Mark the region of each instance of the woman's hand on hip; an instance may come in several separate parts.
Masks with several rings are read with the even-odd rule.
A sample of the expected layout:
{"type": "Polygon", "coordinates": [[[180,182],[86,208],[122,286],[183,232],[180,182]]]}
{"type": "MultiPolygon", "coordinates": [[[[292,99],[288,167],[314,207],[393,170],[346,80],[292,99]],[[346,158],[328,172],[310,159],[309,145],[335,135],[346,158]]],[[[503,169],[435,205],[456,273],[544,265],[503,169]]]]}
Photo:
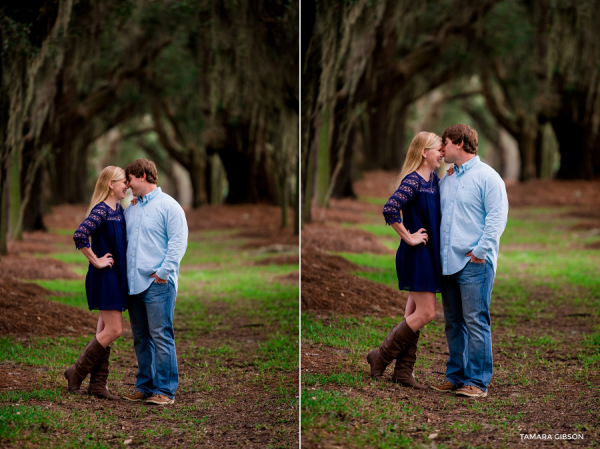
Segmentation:
{"type": "Polygon", "coordinates": [[[98,259],[96,264],[94,264],[96,268],[102,269],[108,267],[112,268],[114,264],[114,261],[111,254],[107,253],[102,257],[98,259]]]}
{"type": "Polygon", "coordinates": [[[428,235],[426,229],[422,228],[412,234],[410,234],[410,238],[406,241],[409,245],[414,246],[418,245],[422,243],[426,245],[428,241],[428,235]]]}

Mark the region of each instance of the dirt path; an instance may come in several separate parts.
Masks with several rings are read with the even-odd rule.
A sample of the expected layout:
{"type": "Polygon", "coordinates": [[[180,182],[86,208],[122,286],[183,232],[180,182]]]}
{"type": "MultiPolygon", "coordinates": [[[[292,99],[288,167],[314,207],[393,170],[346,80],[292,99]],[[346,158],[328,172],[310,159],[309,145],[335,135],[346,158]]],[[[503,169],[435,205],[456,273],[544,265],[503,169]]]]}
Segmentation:
{"type": "MultiPolygon", "coordinates": [[[[295,447],[298,443],[298,372],[297,363],[298,241],[289,228],[281,232],[275,219],[278,209],[264,206],[210,208],[204,214],[187,211],[190,234],[188,249],[181,268],[180,286],[175,313],[175,327],[180,381],[175,406],[162,408],[121,401],[108,402],[88,397],[78,398],[67,394],[61,372],[77,355],[93,335],[98,314],[87,311],[81,289],[85,264],[78,258],[67,230],[75,228],[86,209],[81,207],[62,206],[45,219],[51,233],[25,234],[24,241],[11,244],[9,257],[0,259],[0,268],[6,273],[0,280],[0,425],[0,447],[120,447],[124,444],[134,447],[295,447]]],[[[122,396],[134,392],[137,367],[130,329],[126,314],[123,337],[112,345],[110,389],[122,396]]]]}
{"type": "MultiPolygon", "coordinates": [[[[406,295],[393,289],[393,264],[384,269],[385,247],[393,260],[393,239],[377,227],[383,227],[381,209],[390,193],[387,183],[395,174],[379,172],[369,173],[354,186],[360,200],[332,201],[331,209],[314,211],[315,223],[305,226],[301,250],[308,255],[302,266],[302,448],[363,447],[549,447],[573,445],[591,448],[600,444],[600,315],[600,252],[600,225],[598,219],[600,183],[543,182],[508,186],[511,213],[501,246],[501,257],[492,300],[494,374],[487,398],[474,401],[432,391],[414,391],[388,383],[373,383],[364,358],[368,350],[377,346],[392,326],[400,320],[406,295]],[[354,253],[353,260],[364,260],[362,267],[345,259],[354,253]],[[339,292],[352,291],[342,298],[339,292]],[[367,279],[381,279],[378,284],[367,279]]],[[[422,331],[415,374],[422,383],[431,384],[443,382],[448,351],[442,313],[422,331]]]]}

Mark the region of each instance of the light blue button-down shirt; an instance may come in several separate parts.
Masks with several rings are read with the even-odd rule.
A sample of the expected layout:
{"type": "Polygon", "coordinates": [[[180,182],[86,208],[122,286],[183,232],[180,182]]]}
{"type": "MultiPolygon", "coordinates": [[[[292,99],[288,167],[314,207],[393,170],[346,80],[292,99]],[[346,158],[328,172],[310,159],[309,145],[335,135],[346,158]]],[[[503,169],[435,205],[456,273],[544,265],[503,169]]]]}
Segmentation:
{"type": "Polygon", "coordinates": [[[154,272],[160,279],[172,281],[177,291],[180,261],[183,257],[187,247],[188,229],[185,214],[178,202],[158,188],[138,200],[138,204],[126,207],[125,214],[128,246],[127,251],[127,278],[129,294],[138,294],[148,289],[155,279],[150,277],[154,272]]]}
{"type": "Polygon", "coordinates": [[[441,238],[440,249],[443,275],[450,275],[458,272],[464,268],[471,258],[465,255],[471,251],[477,258],[484,259],[491,264],[496,272],[499,247],[499,241],[507,223],[508,201],[504,182],[495,170],[483,162],[477,156],[459,167],[454,166],[455,173],[450,176],[444,175],[439,184],[442,216],[440,234],[441,238]]]}

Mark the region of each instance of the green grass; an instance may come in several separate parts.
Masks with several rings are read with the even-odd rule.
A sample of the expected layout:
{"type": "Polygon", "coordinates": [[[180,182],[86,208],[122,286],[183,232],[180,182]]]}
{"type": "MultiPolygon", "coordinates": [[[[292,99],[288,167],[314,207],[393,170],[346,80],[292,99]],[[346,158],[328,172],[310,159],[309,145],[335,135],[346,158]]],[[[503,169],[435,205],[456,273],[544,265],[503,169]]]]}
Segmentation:
{"type": "Polygon", "coordinates": [[[74,232],[74,230],[72,229],[54,228],[50,228],[49,231],[49,233],[54,234],[65,236],[73,236],[74,232]]]}
{"type": "Polygon", "coordinates": [[[193,264],[228,263],[237,257],[241,260],[248,260],[246,254],[240,254],[239,247],[244,242],[239,240],[235,246],[225,247],[221,238],[224,236],[214,233],[207,236],[203,234],[196,234],[188,240],[188,247],[181,263],[182,267],[193,264]],[[217,239],[214,237],[222,237],[217,239]]]}
{"type": "Polygon", "coordinates": [[[388,255],[383,255],[368,253],[342,253],[337,254],[358,265],[371,269],[371,271],[354,271],[353,274],[365,279],[384,284],[393,288],[397,288],[397,280],[395,262],[395,257],[388,255]]]}
{"type": "MultiPolygon", "coordinates": [[[[80,308],[89,311],[84,280],[68,280],[58,279],[56,280],[34,280],[33,282],[41,286],[54,293],[60,293],[60,295],[52,295],[48,297],[48,299],[63,304],[80,308]]],[[[123,319],[128,321],[129,317],[128,311],[123,311],[123,319]]],[[[96,309],[93,313],[99,313],[96,309]]],[[[85,273],[87,273],[87,269],[84,269],[85,273]]]]}
{"type": "Polygon", "coordinates": [[[335,385],[348,386],[356,388],[365,386],[368,379],[363,375],[355,373],[333,373],[328,375],[320,374],[303,374],[302,379],[303,384],[310,386],[314,386],[330,384],[335,385]]]}
{"type": "MultiPolygon", "coordinates": [[[[340,393],[313,389],[307,390],[303,402],[303,406],[302,427],[305,428],[316,422],[319,417],[330,415],[334,416],[341,415],[350,418],[358,418],[361,414],[359,410],[364,407],[364,401],[359,398],[354,399],[340,393]]],[[[326,420],[323,425],[326,430],[335,430],[338,419],[326,420]]]]}
{"type": "MultiPolygon", "coordinates": [[[[383,210],[383,206],[387,203],[388,198],[379,197],[361,196],[360,195],[359,200],[360,201],[365,202],[371,204],[381,206],[383,210]]],[[[394,192],[390,192],[390,197],[393,193],[394,192]]]]}
{"type": "Polygon", "coordinates": [[[85,283],[81,280],[67,280],[59,279],[57,280],[39,280],[33,281],[37,284],[51,291],[80,295],[83,294],[85,298],[85,283]]]}
{"type": "Polygon", "coordinates": [[[39,254],[39,256],[48,257],[64,262],[68,264],[81,265],[87,267],[89,263],[88,259],[83,255],[80,251],[73,248],[73,251],[64,253],[39,254]]]}
{"type": "Polygon", "coordinates": [[[390,398],[371,402],[356,397],[352,398],[340,392],[330,391],[319,389],[306,390],[303,400],[301,425],[303,429],[314,431],[318,430],[327,432],[333,437],[337,444],[343,444],[349,441],[354,445],[360,447],[392,448],[399,447],[414,447],[414,442],[412,438],[402,432],[406,422],[413,419],[421,414],[422,410],[417,406],[390,398]]]}
{"type": "Polygon", "coordinates": [[[70,414],[60,411],[50,411],[41,406],[21,405],[17,406],[9,405],[0,405],[0,441],[7,441],[13,443],[25,441],[38,447],[45,447],[56,446],[63,447],[102,448],[110,448],[109,444],[97,440],[102,424],[102,418],[89,412],[85,413],[77,412],[70,414]],[[69,435],[62,439],[57,439],[53,433],[67,431],[69,435]]]}
{"type": "Polygon", "coordinates": [[[208,296],[207,301],[220,301],[231,305],[235,304],[234,310],[243,309],[244,315],[268,325],[275,323],[291,332],[297,331],[298,322],[297,305],[299,290],[297,285],[279,283],[274,281],[266,282],[266,280],[285,275],[298,269],[293,265],[268,265],[253,267],[241,267],[236,270],[218,269],[192,271],[186,274],[185,278],[181,277],[180,286],[184,299],[181,303],[181,307],[191,313],[205,308],[207,304],[195,301],[194,296],[185,295],[185,290],[191,288],[198,283],[202,283],[202,294],[208,296]]]}
{"type": "Polygon", "coordinates": [[[345,348],[363,351],[378,344],[397,320],[390,318],[385,318],[379,319],[375,317],[365,317],[361,318],[351,317],[340,317],[335,321],[335,325],[330,325],[324,324],[322,320],[314,318],[312,314],[308,314],[302,313],[302,340],[306,340],[318,345],[322,345],[335,348],[345,348]]]}
{"type": "Polygon", "coordinates": [[[22,439],[25,434],[30,434],[28,440],[34,443],[41,443],[50,439],[45,434],[48,429],[56,429],[63,416],[62,412],[50,412],[39,406],[17,406],[10,405],[6,406],[0,406],[0,440],[6,440],[12,442],[22,439]]]}
{"type": "Polygon", "coordinates": [[[255,363],[261,371],[269,369],[288,371],[292,371],[298,369],[298,354],[299,346],[297,340],[292,339],[289,335],[283,335],[277,334],[265,342],[259,345],[258,353],[259,357],[255,363]]]}
{"type": "Polygon", "coordinates": [[[400,238],[396,231],[390,226],[387,225],[386,226],[382,216],[382,224],[363,224],[356,226],[359,228],[379,237],[386,237],[396,242],[396,246],[400,243],[400,238]]]}
{"type": "MultiPolygon", "coordinates": [[[[549,288],[555,292],[551,301],[560,302],[569,301],[582,310],[600,314],[600,252],[596,250],[572,250],[573,245],[584,243],[577,233],[564,231],[573,226],[574,220],[556,216],[556,211],[545,209],[531,209],[525,213],[520,211],[518,219],[509,217],[506,229],[501,238],[497,276],[494,286],[494,297],[505,299],[498,313],[515,316],[523,314],[532,318],[544,313],[548,316],[552,315],[547,298],[536,298],[534,294],[542,288],[549,288]]],[[[397,279],[395,269],[395,258],[391,255],[379,255],[367,253],[336,253],[360,266],[369,267],[372,271],[357,271],[352,273],[360,277],[392,287],[397,289],[397,279]]],[[[389,236],[396,233],[387,226],[368,225],[359,225],[360,228],[381,236],[389,236]]],[[[382,243],[391,248],[397,248],[398,241],[383,238],[382,243]]]]}
{"type": "Polygon", "coordinates": [[[375,269],[391,271],[395,272],[396,269],[395,264],[395,257],[390,255],[384,255],[368,253],[350,253],[340,252],[335,254],[343,257],[357,265],[375,269]]]}
{"type": "MultiPolygon", "coordinates": [[[[192,339],[203,333],[228,329],[230,319],[239,319],[259,329],[268,329],[266,340],[259,343],[256,351],[246,363],[252,363],[260,372],[252,381],[278,398],[278,402],[291,409],[298,409],[298,390],[290,381],[289,374],[298,369],[298,308],[299,288],[297,284],[279,282],[277,278],[298,271],[298,264],[284,265],[253,265],[257,261],[264,259],[265,255],[239,249],[246,242],[242,239],[218,241],[228,234],[209,233],[198,233],[190,243],[182,264],[184,275],[180,276],[180,292],[175,314],[188,330],[184,335],[192,339]],[[200,264],[198,268],[186,269],[186,265],[192,266],[200,264]]],[[[219,362],[227,358],[238,359],[242,350],[237,342],[229,342],[227,347],[195,349],[197,356],[203,351],[218,359],[215,375],[229,375],[227,369],[219,362]]],[[[195,388],[205,391],[217,391],[218,387],[211,381],[211,377],[201,376],[195,388]]]]}
{"type": "Polygon", "coordinates": [[[63,304],[88,310],[88,303],[86,295],[85,284],[83,280],[37,280],[33,282],[45,288],[54,293],[62,293],[59,295],[52,295],[47,299],[63,304]]]}
{"type": "Polygon", "coordinates": [[[0,393],[0,402],[13,402],[17,403],[26,402],[31,400],[46,401],[55,401],[64,398],[64,390],[56,388],[58,389],[44,389],[29,391],[11,391],[0,393]]]}
{"type": "MultiPolygon", "coordinates": [[[[123,417],[137,426],[123,431],[116,415],[108,403],[102,411],[85,412],[71,406],[83,399],[64,395],[62,370],[73,363],[92,336],[18,339],[11,337],[0,337],[0,363],[11,364],[16,371],[34,367],[46,367],[31,391],[9,391],[0,394],[0,442],[18,447],[119,447],[131,434],[135,443],[148,447],[163,447],[164,438],[185,437],[186,444],[205,446],[206,431],[221,433],[208,411],[214,407],[232,407],[232,417],[239,406],[265,415],[274,414],[280,418],[263,427],[278,436],[273,443],[295,438],[299,390],[292,380],[298,368],[298,285],[277,279],[298,271],[298,264],[256,266],[255,262],[270,256],[241,248],[248,241],[234,236],[241,230],[199,232],[191,234],[187,252],[182,262],[175,314],[176,341],[180,363],[180,393],[197,394],[198,399],[190,404],[178,402],[176,407],[157,410],[142,404],[133,406],[131,414],[123,417]],[[226,336],[238,323],[249,325],[253,340],[226,336]],[[144,420],[157,415],[162,421],[156,424],[144,420]],[[48,411],[46,405],[55,402],[59,410],[48,411]],[[218,337],[209,337],[214,331],[218,337]]],[[[49,300],[87,309],[84,280],[38,280],[33,282],[53,292],[49,300]]],[[[111,353],[113,392],[119,382],[135,382],[120,365],[122,355],[134,354],[132,338],[120,338],[111,345],[111,353]]],[[[50,256],[69,264],[71,269],[83,274],[87,271],[87,260],[75,248],[67,253],[66,248],[50,256]]],[[[116,392],[123,395],[130,387],[120,386],[116,392]]]]}
{"type": "MultiPolygon", "coordinates": [[[[426,412],[441,417],[441,422],[413,419],[420,414],[417,396],[407,402],[396,399],[398,388],[389,383],[376,383],[367,376],[364,357],[367,351],[377,346],[401,317],[359,317],[331,316],[324,320],[311,313],[302,314],[302,342],[328,356],[328,369],[313,369],[310,363],[302,368],[302,421],[303,441],[316,445],[322,441],[342,447],[428,447],[433,442],[426,437],[430,434],[440,434],[434,441],[437,447],[480,447],[471,443],[481,434],[497,435],[488,447],[511,446],[524,431],[548,433],[556,428],[555,423],[546,420],[540,410],[564,410],[564,415],[586,412],[574,428],[585,429],[587,443],[593,445],[598,441],[598,426],[593,423],[594,409],[598,407],[600,352],[600,251],[581,249],[590,238],[571,230],[576,221],[563,215],[568,209],[531,209],[511,211],[506,230],[501,239],[500,254],[491,305],[494,350],[503,354],[495,364],[492,388],[509,388],[510,394],[489,397],[484,400],[465,400],[448,395],[440,396],[439,407],[431,406],[426,412]],[[566,333],[565,329],[543,326],[541,320],[560,318],[566,314],[580,318],[582,323],[595,322],[594,332],[566,333]],[[574,387],[580,392],[577,400],[565,397],[574,387]],[[531,411],[538,412],[536,424],[531,424],[531,411]]],[[[444,324],[432,322],[422,329],[415,372],[418,380],[430,384],[439,381],[445,366],[438,355],[445,345],[444,324]]],[[[391,255],[336,253],[364,269],[352,274],[396,288],[395,256],[391,255]]],[[[396,248],[397,239],[386,226],[370,225],[350,225],[370,232],[391,248],[396,248]]]]}
{"type": "Polygon", "coordinates": [[[63,368],[72,364],[77,358],[80,353],[89,342],[89,337],[79,337],[37,338],[24,342],[15,340],[13,337],[0,337],[0,362],[9,362],[31,366],[44,366],[54,368],[63,368]]]}

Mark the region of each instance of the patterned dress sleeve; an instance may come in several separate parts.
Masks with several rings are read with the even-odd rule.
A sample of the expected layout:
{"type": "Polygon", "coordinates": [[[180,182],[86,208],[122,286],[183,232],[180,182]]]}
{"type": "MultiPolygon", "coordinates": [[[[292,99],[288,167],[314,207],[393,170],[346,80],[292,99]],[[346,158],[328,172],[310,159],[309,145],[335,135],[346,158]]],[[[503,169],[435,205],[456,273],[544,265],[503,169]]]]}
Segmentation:
{"type": "Polygon", "coordinates": [[[98,230],[107,222],[108,212],[101,202],[93,208],[89,216],[85,219],[74,233],[73,238],[77,249],[88,248],[90,247],[89,238],[92,234],[98,230]]]}
{"type": "Polygon", "coordinates": [[[390,225],[394,223],[401,223],[402,221],[400,212],[403,206],[410,202],[414,196],[418,191],[419,182],[411,173],[404,178],[398,188],[385,205],[383,209],[383,214],[387,225],[390,225]]]}

